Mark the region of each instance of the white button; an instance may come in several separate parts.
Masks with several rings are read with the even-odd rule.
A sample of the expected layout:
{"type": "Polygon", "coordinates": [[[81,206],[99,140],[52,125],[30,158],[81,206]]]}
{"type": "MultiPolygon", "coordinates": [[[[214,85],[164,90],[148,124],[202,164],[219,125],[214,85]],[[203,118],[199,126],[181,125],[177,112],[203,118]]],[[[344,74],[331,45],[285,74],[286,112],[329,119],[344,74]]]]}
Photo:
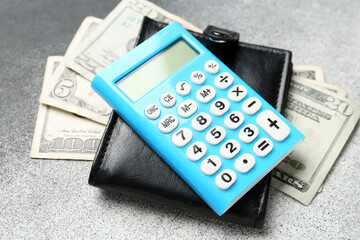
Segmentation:
{"type": "Polygon", "coordinates": [[[226,134],[226,132],[224,128],[220,126],[214,126],[207,132],[205,138],[207,142],[213,145],[217,145],[219,143],[225,138],[226,134]]]}
{"type": "Polygon", "coordinates": [[[203,84],[206,78],[204,73],[201,71],[195,71],[191,73],[191,78],[190,76],[191,81],[195,84],[203,84]]]}
{"type": "Polygon", "coordinates": [[[243,122],[244,121],[244,117],[242,113],[238,111],[233,111],[225,117],[224,124],[227,128],[231,129],[235,129],[239,127],[243,122]]]}
{"type": "Polygon", "coordinates": [[[229,87],[233,82],[233,77],[230,73],[226,72],[224,72],[220,74],[215,78],[214,83],[215,86],[220,89],[225,89],[229,87]]]}
{"type": "Polygon", "coordinates": [[[234,166],[237,171],[241,173],[246,173],[251,169],[252,169],[255,164],[255,158],[250,154],[246,153],[242,155],[235,161],[235,162],[234,166]]]}
{"type": "Polygon", "coordinates": [[[193,118],[191,124],[192,128],[193,128],[197,131],[202,131],[209,127],[212,121],[211,116],[209,114],[205,113],[199,113],[198,115],[193,118]]]}
{"type": "Polygon", "coordinates": [[[228,92],[228,96],[230,100],[234,102],[238,102],[245,98],[247,94],[247,90],[244,86],[240,85],[234,85],[228,92]]]}
{"type": "Polygon", "coordinates": [[[290,132],[290,129],[288,125],[284,122],[273,112],[269,110],[265,110],[259,114],[256,119],[256,123],[272,138],[276,141],[282,142],[280,141],[282,141],[289,136],[290,132]]]}
{"type": "Polygon", "coordinates": [[[173,144],[178,147],[182,147],[189,143],[192,139],[192,135],[193,137],[191,130],[187,128],[181,128],[173,134],[172,139],[173,144]]]}
{"type": "Polygon", "coordinates": [[[188,118],[194,114],[197,110],[197,103],[195,101],[188,99],[183,102],[178,106],[177,111],[180,116],[184,118],[188,118]]]}
{"type": "Polygon", "coordinates": [[[258,135],[259,131],[257,127],[255,125],[251,124],[247,124],[240,130],[238,136],[241,141],[245,143],[249,143],[253,141],[258,135]]]}
{"type": "Polygon", "coordinates": [[[231,159],[236,156],[239,152],[241,148],[240,143],[237,141],[233,139],[231,139],[227,141],[221,146],[220,151],[221,156],[227,159],[231,159]]]}
{"type": "Polygon", "coordinates": [[[207,148],[205,144],[202,142],[198,141],[196,142],[195,142],[188,147],[186,151],[186,156],[187,156],[189,160],[193,161],[197,161],[201,159],[206,153],[207,152],[207,148]]]}
{"type": "Polygon", "coordinates": [[[204,174],[209,176],[215,174],[220,168],[222,164],[221,160],[218,156],[214,155],[210,155],[212,156],[208,156],[205,160],[202,161],[201,166],[201,170],[204,174]]]}
{"type": "Polygon", "coordinates": [[[155,104],[150,104],[145,107],[145,116],[150,119],[157,119],[160,115],[160,108],[155,104]]]}
{"type": "Polygon", "coordinates": [[[225,169],[216,176],[215,182],[217,187],[222,190],[226,190],[230,188],[236,181],[236,176],[235,172],[229,169],[225,169]]]}
{"type": "Polygon", "coordinates": [[[190,84],[184,81],[179,82],[176,86],[176,91],[179,95],[183,96],[187,96],[191,92],[191,88],[190,84]]]}
{"type": "Polygon", "coordinates": [[[211,104],[210,108],[210,112],[216,116],[221,116],[226,113],[229,109],[230,105],[228,101],[227,100],[223,98],[219,98],[211,104]]]}
{"type": "Polygon", "coordinates": [[[245,101],[242,106],[242,108],[243,112],[249,115],[252,115],[256,113],[261,107],[261,101],[258,99],[254,97],[251,97],[245,101]]]}
{"type": "Polygon", "coordinates": [[[267,138],[261,138],[254,144],[253,149],[254,154],[260,157],[264,157],[268,155],[272,150],[273,148],[273,144],[271,140],[267,138]]]}
{"type": "Polygon", "coordinates": [[[212,100],[215,96],[216,94],[216,90],[211,86],[205,86],[198,90],[198,91],[196,95],[197,100],[202,103],[207,103],[212,100]]]}
{"type": "Polygon", "coordinates": [[[160,101],[163,106],[166,107],[171,107],[175,105],[176,101],[176,100],[175,96],[171,93],[164,93],[161,97],[160,101]]]}
{"type": "Polygon", "coordinates": [[[204,66],[205,70],[209,73],[211,74],[215,74],[219,72],[219,65],[216,61],[212,60],[210,60],[206,62],[204,66]]]}
{"type": "Polygon", "coordinates": [[[159,130],[164,133],[169,133],[175,129],[178,125],[178,119],[175,115],[171,114],[166,115],[166,116],[159,120],[158,125],[159,130]]]}

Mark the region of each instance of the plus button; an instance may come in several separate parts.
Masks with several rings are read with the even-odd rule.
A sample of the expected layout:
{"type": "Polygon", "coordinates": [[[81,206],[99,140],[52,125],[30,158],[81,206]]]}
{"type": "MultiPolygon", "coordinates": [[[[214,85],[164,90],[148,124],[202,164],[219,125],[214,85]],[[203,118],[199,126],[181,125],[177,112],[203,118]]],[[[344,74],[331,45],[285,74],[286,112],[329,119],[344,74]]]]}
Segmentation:
{"type": "Polygon", "coordinates": [[[266,119],[270,122],[270,123],[269,127],[273,127],[273,126],[277,129],[279,129],[279,127],[277,124],[276,126],[277,120],[274,120],[274,121],[269,118],[266,119]]]}

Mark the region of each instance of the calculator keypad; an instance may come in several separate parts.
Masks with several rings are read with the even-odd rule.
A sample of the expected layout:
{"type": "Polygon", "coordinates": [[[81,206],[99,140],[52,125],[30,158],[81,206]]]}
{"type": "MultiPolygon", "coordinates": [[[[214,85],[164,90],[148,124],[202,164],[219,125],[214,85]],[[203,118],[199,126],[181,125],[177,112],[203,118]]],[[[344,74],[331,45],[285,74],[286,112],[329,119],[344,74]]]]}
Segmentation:
{"type": "Polygon", "coordinates": [[[216,176],[215,183],[217,187],[223,190],[227,190],[228,189],[235,183],[236,179],[236,175],[234,171],[229,169],[225,169],[216,176]]]}
{"type": "Polygon", "coordinates": [[[233,130],[238,128],[243,122],[244,121],[244,117],[242,113],[238,111],[234,111],[230,113],[225,117],[224,124],[226,127],[233,130]]]}
{"type": "Polygon", "coordinates": [[[179,130],[175,132],[172,136],[172,141],[174,145],[178,147],[182,147],[186,145],[191,141],[193,136],[191,130],[187,128],[180,128],[179,130]]]}
{"type": "Polygon", "coordinates": [[[235,162],[234,166],[236,170],[240,173],[246,173],[251,169],[252,169],[255,164],[255,157],[248,153],[244,153],[246,154],[242,154],[235,162]]]}
{"type": "Polygon", "coordinates": [[[228,101],[224,98],[220,98],[216,100],[210,105],[210,112],[216,116],[221,116],[226,113],[229,109],[230,105],[228,101]]]}
{"type": "Polygon", "coordinates": [[[243,112],[249,115],[252,115],[256,113],[261,107],[261,102],[258,98],[252,97],[251,97],[245,101],[242,106],[242,108],[243,112]]]}
{"type": "Polygon", "coordinates": [[[182,96],[186,96],[190,94],[191,90],[191,85],[188,83],[184,81],[179,82],[176,86],[176,90],[177,94],[181,95],[182,96]]]}
{"type": "Polygon", "coordinates": [[[226,72],[224,72],[220,74],[215,78],[214,83],[215,86],[220,89],[226,89],[230,86],[232,85],[233,81],[233,77],[230,73],[226,72]]]}
{"type": "Polygon", "coordinates": [[[251,124],[247,124],[240,130],[238,136],[241,141],[245,143],[249,143],[253,141],[258,135],[259,131],[257,127],[255,125],[251,124]]]}
{"type": "Polygon", "coordinates": [[[207,147],[206,146],[203,142],[197,141],[196,141],[187,148],[186,153],[187,158],[192,161],[197,161],[201,159],[205,155],[207,151],[207,147]]]}
{"type": "Polygon", "coordinates": [[[239,102],[246,97],[247,93],[247,89],[244,86],[240,85],[234,85],[228,92],[228,97],[231,101],[235,102],[239,102]]]}
{"type": "Polygon", "coordinates": [[[196,130],[197,131],[203,131],[208,127],[209,127],[212,121],[211,116],[207,113],[199,113],[199,114],[195,116],[192,120],[191,124],[192,128],[196,130]]]}
{"type": "Polygon", "coordinates": [[[193,100],[190,99],[186,100],[179,105],[177,109],[177,112],[180,116],[184,118],[188,118],[194,114],[197,110],[197,103],[193,100]]]}
{"type": "Polygon", "coordinates": [[[289,136],[290,132],[290,130],[289,126],[285,124],[282,120],[271,111],[269,110],[265,110],[259,114],[256,119],[256,123],[272,138],[276,141],[282,141],[289,136]]]}
{"type": "Polygon", "coordinates": [[[219,65],[216,61],[212,60],[210,60],[205,63],[204,67],[206,71],[207,72],[211,74],[217,74],[219,71],[219,65]]]}
{"type": "Polygon", "coordinates": [[[195,71],[191,73],[190,79],[194,84],[198,84],[199,85],[204,83],[206,78],[205,74],[201,71],[195,71]]]}
{"type": "Polygon", "coordinates": [[[202,162],[200,167],[202,172],[206,175],[210,176],[215,174],[221,167],[222,163],[220,158],[219,157],[215,155],[211,155],[211,156],[206,157],[202,162]]]}
{"type": "Polygon", "coordinates": [[[171,114],[169,114],[159,120],[158,124],[158,128],[161,132],[165,133],[169,133],[173,131],[178,125],[178,119],[175,115],[171,114]]]}
{"type": "Polygon", "coordinates": [[[169,108],[174,106],[176,102],[176,100],[175,96],[171,93],[165,93],[161,96],[160,100],[161,104],[165,107],[169,108]]]}
{"type": "Polygon", "coordinates": [[[220,126],[214,126],[206,133],[205,138],[208,143],[212,145],[216,145],[220,143],[225,137],[226,136],[226,132],[224,128],[220,126]]]}
{"type": "Polygon", "coordinates": [[[221,146],[220,151],[221,156],[227,159],[231,159],[235,157],[240,151],[241,147],[239,142],[233,139],[231,139],[227,141],[221,146]]]}
{"type": "Polygon", "coordinates": [[[203,87],[197,91],[196,98],[199,102],[203,103],[207,103],[211,101],[215,96],[216,94],[216,90],[211,86],[205,86],[203,87]]]}
{"type": "Polygon", "coordinates": [[[157,119],[160,115],[160,108],[155,104],[150,104],[145,107],[145,116],[150,119],[157,119]]]}
{"type": "Polygon", "coordinates": [[[264,157],[268,155],[272,150],[273,148],[273,144],[271,140],[267,138],[261,138],[254,144],[253,149],[254,154],[258,156],[259,157],[264,157]]]}

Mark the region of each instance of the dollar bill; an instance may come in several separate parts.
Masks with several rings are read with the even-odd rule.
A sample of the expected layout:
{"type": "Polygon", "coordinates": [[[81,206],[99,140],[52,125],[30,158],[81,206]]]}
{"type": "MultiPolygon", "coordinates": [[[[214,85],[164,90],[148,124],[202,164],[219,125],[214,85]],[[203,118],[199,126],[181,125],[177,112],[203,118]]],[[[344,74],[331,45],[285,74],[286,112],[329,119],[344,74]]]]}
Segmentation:
{"type": "MultiPolygon", "coordinates": [[[[82,117],[77,116],[71,113],[52,107],[46,105],[40,104],[34,134],[30,157],[35,158],[58,159],[93,160],[102,136],[105,126],[82,117]]],[[[49,84],[49,80],[57,67],[63,58],[61,57],[49,57],[47,63],[44,78],[43,88],[49,84]]]]}
{"type": "Polygon", "coordinates": [[[302,143],[275,168],[272,175],[272,186],[293,197],[305,205],[309,205],[334,163],[345,144],[358,121],[360,114],[360,110],[358,106],[350,100],[335,93],[326,90],[307,82],[296,79],[292,79],[290,86],[287,104],[285,110],[285,117],[305,135],[305,141],[302,143]]]}
{"type": "MultiPolygon", "coordinates": [[[[43,89],[40,98],[41,103],[56,107],[69,112],[76,113],[76,114],[90,119],[99,123],[106,124],[112,110],[110,106],[98,95],[92,89],[89,81],[65,66],[64,59],[61,59],[59,65],[54,73],[48,81],[48,84],[43,89]]],[[[79,28],[67,51],[67,53],[78,46],[82,42],[95,30],[102,20],[94,17],[87,17],[83,22],[79,28]]]]}
{"type": "Polygon", "coordinates": [[[122,0],[116,7],[104,20],[104,21],[95,31],[76,51],[70,52],[66,57],[66,66],[72,69],[87,79],[91,81],[96,74],[97,73],[104,68],[133,48],[144,16],[146,16],[159,21],[169,23],[175,21],[179,23],[186,28],[195,31],[201,32],[201,30],[183,19],[172,14],[159,7],[156,5],[145,0],[122,0]]]}
{"type": "Polygon", "coordinates": [[[305,78],[294,76],[292,76],[292,79],[299,80],[297,81],[303,82],[307,82],[307,83],[317,87],[323,88],[327,90],[335,93],[345,98],[347,93],[345,89],[335,85],[324,82],[319,82],[311,80],[307,79],[309,78],[305,78]]]}
{"type": "Polygon", "coordinates": [[[293,68],[292,72],[293,76],[295,76],[309,79],[314,80],[320,82],[325,82],[323,69],[321,67],[317,66],[310,66],[295,65],[293,68]]]}

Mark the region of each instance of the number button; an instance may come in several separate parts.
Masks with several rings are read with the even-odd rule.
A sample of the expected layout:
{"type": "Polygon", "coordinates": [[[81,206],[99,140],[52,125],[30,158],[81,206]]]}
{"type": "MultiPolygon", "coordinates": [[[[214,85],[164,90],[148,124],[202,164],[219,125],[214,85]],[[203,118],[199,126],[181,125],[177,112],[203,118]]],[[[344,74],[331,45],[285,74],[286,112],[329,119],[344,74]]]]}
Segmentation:
{"type": "Polygon", "coordinates": [[[247,90],[244,86],[240,85],[234,85],[228,92],[228,96],[230,100],[234,102],[238,102],[245,98],[247,94],[247,90]]]}
{"type": "Polygon", "coordinates": [[[284,122],[273,112],[269,110],[265,110],[259,114],[256,119],[257,124],[272,138],[276,141],[282,142],[280,141],[282,141],[289,136],[290,132],[290,129],[288,125],[284,122]]]}
{"type": "Polygon", "coordinates": [[[244,117],[242,113],[238,111],[233,111],[225,117],[224,124],[227,128],[232,129],[236,129],[243,123],[244,119],[244,117]]]}
{"type": "Polygon", "coordinates": [[[205,138],[207,142],[213,145],[217,145],[219,143],[225,138],[226,134],[226,132],[224,128],[220,126],[215,126],[209,130],[206,134],[205,138]]]}
{"type": "Polygon", "coordinates": [[[197,131],[202,131],[206,129],[206,128],[210,126],[212,120],[210,115],[206,113],[200,113],[192,119],[191,126],[197,131]]]}
{"type": "Polygon", "coordinates": [[[216,176],[215,182],[217,187],[222,190],[226,190],[230,188],[235,182],[236,180],[236,176],[235,172],[229,169],[225,169],[216,176]]]}
{"type": "Polygon", "coordinates": [[[180,116],[184,118],[188,118],[194,114],[197,110],[197,103],[195,101],[188,99],[183,102],[178,106],[177,111],[180,116]]]}
{"type": "Polygon", "coordinates": [[[233,82],[233,77],[230,73],[226,72],[224,72],[220,74],[215,78],[214,83],[215,86],[220,89],[225,89],[229,87],[233,82]]]}
{"type": "Polygon", "coordinates": [[[209,73],[211,74],[215,74],[219,72],[219,65],[216,61],[212,60],[210,60],[206,62],[204,66],[205,70],[209,73]]]}
{"type": "Polygon", "coordinates": [[[216,92],[214,88],[211,86],[205,86],[198,90],[198,91],[196,95],[197,100],[202,103],[207,103],[212,100],[215,96],[216,92]]]}
{"type": "Polygon", "coordinates": [[[191,78],[190,76],[191,81],[195,84],[198,84],[199,85],[204,83],[206,78],[204,73],[201,71],[195,71],[191,73],[191,78]]]}
{"type": "Polygon", "coordinates": [[[235,161],[235,162],[234,166],[237,171],[241,173],[246,173],[251,169],[252,169],[255,164],[255,158],[250,154],[246,153],[242,155],[235,161]]]}
{"type": "Polygon", "coordinates": [[[216,116],[221,116],[226,113],[229,109],[230,105],[228,101],[227,100],[223,98],[219,98],[211,104],[210,108],[210,112],[216,116]]]}
{"type": "Polygon", "coordinates": [[[231,139],[227,141],[221,146],[220,151],[221,156],[227,159],[231,159],[238,154],[241,148],[240,144],[238,141],[231,139]]]}
{"type": "Polygon", "coordinates": [[[205,160],[203,160],[200,167],[202,172],[206,175],[210,176],[216,173],[220,168],[222,164],[221,160],[218,156],[214,155],[210,155],[212,156],[208,156],[205,160]]]}
{"type": "Polygon", "coordinates": [[[182,96],[186,96],[190,94],[191,90],[191,88],[190,84],[184,81],[179,82],[176,86],[176,92],[180,95],[182,96]]]}
{"type": "Polygon", "coordinates": [[[207,152],[207,148],[205,144],[202,142],[198,141],[196,142],[195,142],[188,147],[186,151],[186,156],[187,156],[189,160],[193,161],[197,161],[201,159],[206,153],[207,152]]]}
{"type": "Polygon", "coordinates": [[[145,107],[145,116],[150,119],[157,119],[160,115],[160,108],[155,104],[150,104],[145,107]]]}
{"type": "Polygon", "coordinates": [[[262,138],[258,140],[253,147],[253,151],[255,154],[256,155],[260,157],[264,157],[268,155],[272,150],[273,148],[273,144],[271,140],[267,138],[262,138]]]}
{"type": "Polygon", "coordinates": [[[171,114],[166,115],[166,116],[159,120],[158,124],[158,128],[161,132],[165,133],[169,133],[173,131],[178,125],[178,119],[175,115],[171,114]]]}
{"type": "Polygon", "coordinates": [[[161,97],[160,101],[161,103],[164,107],[169,107],[167,108],[174,106],[176,102],[176,100],[175,96],[171,93],[164,93],[161,97]]]}
{"type": "Polygon", "coordinates": [[[182,147],[189,143],[192,139],[192,133],[190,129],[186,128],[182,128],[173,134],[172,139],[173,144],[178,147],[182,147]]]}
{"type": "Polygon", "coordinates": [[[259,131],[257,127],[255,125],[251,124],[247,124],[240,130],[238,136],[241,141],[245,143],[249,143],[253,141],[258,135],[259,131]]]}
{"type": "Polygon", "coordinates": [[[261,107],[261,105],[262,105],[260,100],[254,97],[251,97],[245,101],[242,106],[242,109],[246,114],[251,115],[255,114],[261,107]]]}

